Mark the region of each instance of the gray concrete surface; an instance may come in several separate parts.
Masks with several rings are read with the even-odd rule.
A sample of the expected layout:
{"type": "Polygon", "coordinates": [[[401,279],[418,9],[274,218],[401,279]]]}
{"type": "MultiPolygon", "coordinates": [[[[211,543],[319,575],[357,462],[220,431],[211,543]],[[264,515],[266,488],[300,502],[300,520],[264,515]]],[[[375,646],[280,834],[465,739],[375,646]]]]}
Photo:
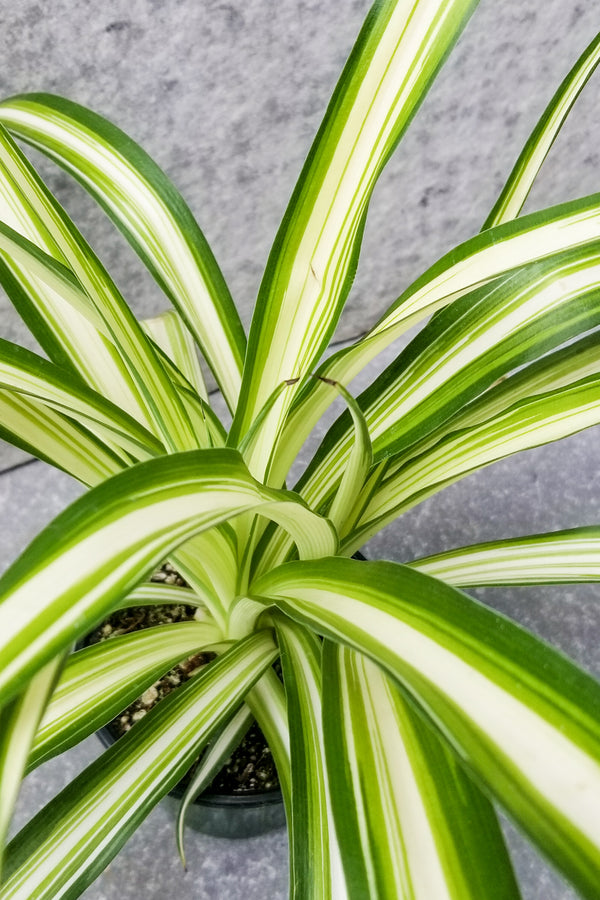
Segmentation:
{"type": "MultiPolygon", "coordinates": [[[[182,191],[207,234],[247,324],[269,246],[342,65],[371,0],[342,0],[334,5],[310,0],[250,0],[228,3],[217,0],[110,0],[100,5],[57,0],[50,4],[23,0],[17,5],[0,0],[0,97],[40,89],[62,94],[98,110],[124,128],[154,156],[182,191]]],[[[566,3],[562,0],[483,0],[378,186],[371,207],[358,274],[339,332],[340,339],[364,331],[411,280],[445,251],[478,230],[532,126],[564,74],[600,26],[600,13],[595,0],[566,3]]],[[[544,169],[527,208],[534,209],[597,190],[599,78],[587,88],[544,169]]],[[[43,171],[140,315],[158,311],[164,304],[159,292],[140,268],[129,250],[68,177],[43,164],[43,171]]],[[[27,343],[26,332],[7,302],[0,298],[0,336],[27,343]]],[[[13,465],[5,450],[0,449],[0,468],[13,465]]]]}

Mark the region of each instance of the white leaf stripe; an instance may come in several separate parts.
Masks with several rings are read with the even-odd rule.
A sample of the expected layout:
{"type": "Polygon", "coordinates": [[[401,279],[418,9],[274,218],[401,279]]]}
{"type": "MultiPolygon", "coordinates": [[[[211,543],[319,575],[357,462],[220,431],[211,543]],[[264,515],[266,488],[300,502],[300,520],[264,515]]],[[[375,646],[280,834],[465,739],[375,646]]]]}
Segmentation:
{"type": "Polygon", "coordinates": [[[483,227],[485,229],[518,216],[544,160],[577,98],[596,68],[600,59],[600,34],[598,34],[586,48],[561,84],[549,103],[524,147],[499,196],[483,227]]]}
{"type": "Polygon", "coordinates": [[[386,668],[415,697],[471,767],[520,824],[588,898],[594,898],[600,874],[600,836],[596,814],[600,800],[600,727],[594,712],[600,705],[600,685],[555,651],[509,621],[439,581],[394,563],[368,563],[338,559],[289,563],[259,579],[252,587],[252,596],[269,604],[275,603],[284,612],[327,637],[355,648],[386,668]]]}
{"type": "Polygon", "coordinates": [[[519,893],[493,808],[462,770],[454,756],[409,705],[384,671],[362,655],[326,640],[323,665],[325,738],[334,807],[348,880],[357,896],[390,898],[409,897],[415,900],[482,898],[519,898],[519,893]]]}
{"type": "Polygon", "coordinates": [[[477,544],[418,559],[408,565],[451,584],[462,586],[491,585],[571,583],[589,581],[600,582],[600,527],[591,526],[562,531],[477,544]]]}
{"type": "Polygon", "coordinates": [[[398,467],[391,466],[388,475],[374,493],[353,533],[347,537],[346,548],[350,553],[362,545],[367,535],[373,534],[401,512],[455,480],[475,470],[514,453],[563,438],[600,422],[600,376],[591,376],[572,386],[544,395],[521,401],[490,420],[450,435],[419,456],[398,467]]]}
{"type": "Polygon", "coordinates": [[[107,121],[74,103],[46,94],[29,94],[4,101],[0,106],[0,119],[10,131],[48,155],[80,181],[114,220],[183,316],[200,345],[230,406],[236,405],[245,347],[244,333],[236,310],[217,264],[189,208],[158,166],[125,134],[107,121]]]}
{"type": "MultiPolygon", "coordinates": [[[[346,385],[373,359],[414,324],[480,285],[529,263],[589,242],[597,238],[600,216],[600,193],[585,198],[538,212],[481,233],[455,248],[439,260],[403,293],[374,328],[357,343],[334,354],[319,367],[318,374],[346,385]]],[[[278,446],[281,470],[286,471],[306,438],[331,401],[331,395],[320,381],[310,380],[305,386],[290,414],[278,446]]]]}
{"type": "Polygon", "coordinates": [[[7,849],[7,880],[3,886],[3,900],[30,900],[34,893],[38,900],[66,900],[79,895],[112,858],[158,800],[174,786],[210,738],[233,713],[245,694],[276,657],[277,651],[269,632],[260,632],[235,645],[230,651],[169,696],[76,779],[18,834],[7,849]]]}
{"type": "Polygon", "coordinates": [[[307,374],[328,342],[348,293],[356,261],[368,200],[377,178],[475,4],[469,0],[429,0],[399,3],[383,1],[373,6],[337,86],[324,121],[314,143],[272,249],[254,314],[239,404],[233,424],[233,440],[240,440],[278,383],[307,374]]]}
{"type": "Polygon", "coordinates": [[[336,552],[338,542],[331,524],[311,512],[292,493],[267,489],[250,477],[237,451],[215,450],[175,454],[141,463],[100,485],[72,505],[45,529],[0,579],[0,649],[4,657],[0,685],[6,699],[17,691],[25,673],[30,674],[84,633],[175,548],[193,535],[249,510],[267,516],[294,532],[301,556],[313,557],[336,552]]]}
{"type": "Polygon", "coordinates": [[[38,728],[28,763],[29,770],[78,743],[104,725],[123,710],[157,679],[184,658],[221,639],[221,633],[214,625],[189,622],[182,622],[174,625],[158,626],[127,635],[122,635],[78,651],[69,656],[38,728]]]}

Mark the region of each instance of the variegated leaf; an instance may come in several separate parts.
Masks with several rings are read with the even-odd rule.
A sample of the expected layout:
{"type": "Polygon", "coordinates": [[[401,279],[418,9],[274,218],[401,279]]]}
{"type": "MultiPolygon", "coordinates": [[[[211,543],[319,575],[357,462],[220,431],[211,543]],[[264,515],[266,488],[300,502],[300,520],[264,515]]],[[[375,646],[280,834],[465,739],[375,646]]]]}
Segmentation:
{"type": "Polygon", "coordinates": [[[236,402],[245,348],[245,337],[238,315],[218,266],[204,237],[185,202],[158,166],[124,133],[101,117],[74,103],[48,94],[28,94],[0,103],[0,121],[12,133],[48,155],[73,175],[96,199],[121,230],[184,318],[200,345],[231,407],[236,402]]]}
{"type": "Polygon", "coordinates": [[[24,827],[8,847],[3,900],[69,900],[79,895],[105,867],[152,808],[180,779],[209,740],[236,710],[244,696],[278,654],[270,633],[263,631],[238,643],[201,673],[165,698],[157,707],[90,766],[24,827]]]}
{"type": "Polygon", "coordinates": [[[423,708],[488,790],[589,900],[595,899],[600,878],[600,835],[597,812],[600,796],[600,725],[595,711],[600,707],[600,685],[555,650],[509,620],[437,580],[399,564],[338,559],[288,563],[255,581],[250,594],[331,639],[360,651],[388,671],[423,708]]]}
{"type": "Polygon", "coordinates": [[[387,898],[391,900],[467,900],[520,898],[520,894],[493,807],[464,772],[457,759],[400,693],[396,683],[380,668],[363,655],[328,641],[324,642],[323,699],[325,740],[333,806],[348,884],[352,885],[352,896],[387,898]]]}

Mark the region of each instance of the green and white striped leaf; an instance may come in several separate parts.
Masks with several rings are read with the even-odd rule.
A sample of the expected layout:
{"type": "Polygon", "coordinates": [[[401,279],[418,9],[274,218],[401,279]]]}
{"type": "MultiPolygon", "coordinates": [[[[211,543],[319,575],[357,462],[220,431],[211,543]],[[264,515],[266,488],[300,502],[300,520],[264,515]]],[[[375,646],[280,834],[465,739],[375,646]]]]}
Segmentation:
{"type": "Polygon", "coordinates": [[[199,621],[205,621],[206,612],[203,608],[202,600],[198,596],[191,588],[168,583],[147,582],[138,586],[129,594],[120,601],[117,608],[124,609],[139,606],[166,605],[170,604],[195,606],[199,621]]]}
{"type": "Polygon", "coordinates": [[[474,0],[423,0],[419,2],[396,2],[384,0],[373,5],[341,76],[274,243],[259,293],[251,330],[239,404],[232,428],[232,439],[239,442],[276,386],[286,380],[307,375],[319,358],[334,329],[347,296],[355,270],[369,198],[378,177],[475,5],[474,0]]]}
{"type": "Polygon", "coordinates": [[[467,405],[424,438],[397,455],[392,462],[386,465],[388,476],[398,471],[412,459],[420,456],[453,433],[491,421],[520,402],[541,395],[550,395],[554,392],[581,382],[590,377],[600,375],[600,334],[597,330],[526,366],[507,378],[501,379],[474,401],[467,405]]]}
{"type": "MultiPolygon", "coordinates": [[[[259,479],[271,484],[267,477],[267,473],[275,451],[275,447],[271,440],[272,431],[281,417],[282,409],[288,405],[286,398],[297,384],[299,379],[289,379],[276,386],[239,443],[238,448],[252,474],[259,479]]],[[[229,434],[228,439],[228,446],[235,446],[235,442],[229,434]]],[[[278,487],[282,484],[273,484],[272,486],[278,487]]]]}
{"type": "Polygon", "coordinates": [[[344,546],[348,554],[361,546],[365,540],[402,512],[466,474],[519,451],[561,439],[600,422],[600,376],[590,376],[572,386],[520,401],[490,420],[450,434],[422,454],[397,467],[391,464],[387,475],[373,493],[356,528],[347,538],[344,546]]]}
{"type": "Polygon", "coordinates": [[[142,327],[152,341],[155,349],[174,386],[191,422],[199,446],[203,447],[225,446],[226,434],[221,422],[210,407],[195,343],[189,331],[176,310],[169,310],[159,316],[141,321],[142,327]]]}
{"type": "Polygon", "coordinates": [[[140,459],[165,452],[164,447],[153,434],[109,400],[89,389],[68,371],[64,371],[54,364],[19,346],[0,339],[0,388],[25,394],[74,419],[93,432],[110,447],[115,444],[140,459]]]}
{"type": "Polygon", "coordinates": [[[341,535],[354,523],[347,521],[354,506],[355,500],[366,480],[373,461],[371,434],[366,420],[358,403],[353,396],[340,385],[335,383],[336,388],[347,404],[353,427],[353,441],[348,455],[346,459],[346,465],[334,498],[328,513],[328,517],[334,524],[341,535]]]}
{"type": "Polygon", "coordinates": [[[322,706],[323,679],[321,665],[322,641],[312,632],[278,614],[274,614],[278,643],[281,649],[281,661],[287,701],[291,749],[292,795],[290,833],[290,880],[296,894],[304,900],[342,900],[348,895],[332,813],[325,759],[322,706]]]}
{"type": "MultiPolygon", "coordinates": [[[[346,385],[373,359],[414,324],[477,287],[530,263],[597,239],[600,222],[600,194],[585,198],[532,214],[481,233],[450,251],[406,289],[374,328],[360,341],[335,353],[319,367],[318,374],[346,385]]],[[[322,382],[313,379],[307,381],[289,416],[279,444],[277,456],[278,468],[273,478],[274,483],[284,476],[307,436],[331,402],[331,394],[322,382]]]]}
{"type": "Polygon", "coordinates": [[[246,696],[245,700],[265,737],[274,759],[285,805],[288,822],[291,817],[291,778],[290,741],[286,699],[283,685],[274,670],[269,669],[246,696]]]}
{"type": "Polygon", "coordinates": [[[27,761],[38,725],[53,688],[63,660],[62,655],[41,669],[29,682],[21,695],[15,697],[0,709],[0,881],[2,877],[2,866],[4,849],[9,826],[21,781],[25,772],[27,761]]]}
{"type": "Polygon", "coordinates": [[[169,358],[202,400],[208,401],[208,395],[198,356],[197,349],[190,332],[179,314],[176,310],[172,309],[157,316],[143,320],[141,324],[143,329],[169,358]]]}
{"type": "Polygon", "coordinates": [[[545,584],[588,582],[600,582],[600,527],[590,526],[561,531],[477,544],[418,559],[408,564],[413,568],[451,584],[461,586],[545,584]]]}
{"type": "Polygon", "coordinates": [[[375,460],[394,454],[425,433],[509,372],[600,324],[600,303],[597,298],[600,281],[600,243],[594,241],[584,249],[569,251],[527,268],[492,288],[488,287],[464,298],[439,313],[391,367],[361,397],[372,437],[375,460]]]}
{"type": "Polygon", "coordinates": [[[559,653],[514,623],[439,581],[398,564],[337,559],[287,563],[256,581],[252,587],[252,596],[278,608],[291,617],[331,639],[358,650],[386,669],[419,703],[480,780],[530,836],[589,900],[595,899],[600,878],[600,835],[597,812],[600,801],[600,726],[596,712],[600,705],[600,685],[559,653]]]}
{"type": "Polygon", "coordinates": [[[584,51],[561,84],[549,103],[525,145],[498,198],[483,227],[485,229],[517,217],[520,212],[544,160],[577,98],[596,68],[600,59],[600,34],[598,34],[584,51]]]}
{"type": "Polygon", "coordinates": [[[58,467],[87,485],[96,484],[122,469],[125,460],[130,461],[128,454],[120,455],[85,429],[77,425],[65,416],[49,408],[45,404],[24,395],[0,389],[0,437],[27,452],[58,467]]]}
{"type": "MultiPolygon", "coordinates": [[[[503,280],[467,295],[439,313],[358,399],[372,440],[375,459],[380,460],[398,453],[437,427],[463,406],[508,372],[600,323],[600,304],[597,300],[597,289],[600,282],[600,244],[593,242],[584,249],[571,250],[530,266],[503,280]]],[[[346,413],[331,429],[297,488],[311,506],[319,509],[344,475],[352,448],[354,426],[346,413]]]]}
{"type": "Polygon", "coordinates": [[[176,828],[176,835],[177,845],[182,864],[186,869],[186,861],[184,843],[185,818],[190,806],[194,801],[208,786],[221,769],[230,755],[240,743],[253,722],[253,717],[250,710],[243,704],[232,718],[206,749],[199,762],[181,800],[178,810],[176,828]]]}
{"type": "Polygon", "coordinates": [[[245,348],[245,338],[239,317],[217,264],[203,235],[187,205],[166,176],[144,151],[119,129],[99,116],[70,101],[47,94],[30,94],[15,97],[0,104],[0,120],[9,131],[46,154],[68,171],[89,191],[120,229],[181,314],[198,342],[230,406],[234,407],[238,393],[245,348]]]}
{"type": "Polygon", "coordinates": [[[453,431],[491,419],[508,409],[519,401],[541,395],[547,395],[600,374],[600,332],[597,330],[526,366],[509,377],[502,380],[446,422],[441,428],[431,432],[425,442],[420,442],[410,451],[422,452],[423,447],[435,443],[440,437],[453,431]]]}
{"type": "MultiPolygon", "coordinates": [[[[338,383],[332,381],[329,386],[344,398],[350,418],[348,440],[344,445],[345,453],[341,475],[336,479],[331,465],[322,472],[318,469],[311,484],[315,489],[307,494],[312,498],[311,507],[324,513],[333,488],[335,493],[326,514],[340,535],[351,529],[362,510],[356,507],[356,500],[366,483],[370,484],[369,477],[372,461],[371,435],[364,415],[356,399],[338,383]]],[[[258,575],[279,564],[287,558],[293,546],[287,534],[270,529],[259,543],[253,561],[253,574],[258,575]]],[[[304,476],[295,489],[302,488],[304,476]]],[[[309,477],[314,469],[309,467],[309,477]]]]}
{"type": "MultiPolygon", "coordinates": [[[[5,223],[0,221],[0,250],[27,271],[30,276],[34,276],[45,284],[62,303],[64,311],[72,315],[79,313],[96,330],[108,338],[109,329],[70,269],[55,259],[29,239],[5,223]]],[[[76,360],[80,354],[76,354],[69,349],[68,360],[76,360]]],[[[10,284],[2,282],[10,296],[11,291],[10,284]]]]}
{"type": "Polygon", "coordinates": [[[211,613],[215,621],[222,629],[226,628],[228,611],[237,593],[237,570],[238,548],[236,532],[228,522],[220,526],[196,535],[172,552],[170,557],[175,568],[184,578],[211,613]]]}
{"type": "Polygon", "coordinates": [[[84,297],[82,307],[83,321],[47,290],[37,277],[32,281],[30,268],[13,255],[6,264],[20,290],[13,292],[13,300],[43,347],[52,357],[58,344],[58,362],[69,361],[90,385],[105,395],[117,399],[129,391],[128,409],[134,404],[136,418],[153,423],[158,433],[175,449],[188,449],[196,446],[186,415],[177,395],[140,326],[105,270],[89,246],[45,187],[28,161],[0,125],[0,198],[3,202],[2,209],[16,229],[44,251],[64,263],[75,277],[84,297]],[[100,335],[88,327],[92,314],[100,316],[100,335]],[[113,348],[103,338],[105,331],[113,348]],[[50,332],[50,344],[45,340],[50,332]]]}
{"type": "MultiPolygon", "coordinates": [[[[40,266],[35,259],[20,256],[4,241],[3,249],[10,252],[0,260],[0,281],[19,313],[49,357],[62,366],[76,372],[92,387],[104,394],[110,394],[118,404],[145,425],[150,424],[143,402],[127,368],[117,349],[110,341],[107,328],[88,297],[71,289],[69,285],[54,283],[42,269],[44,278],[40,279],[40,266]]],[[[0,125],[0,216],[4,227],[14,226],[13,234],[26,237],[58,263],[67,263],[55,238],[57,229],[61,229],[60,221],[69,221],[33,172],[30,165],[0,125]],[[42,215],[35,216],[31,208],[32,197],[43,201],[52,212],[56,227],[45,227],[42,215]]],[[[79,288],[72,272],[67,268],[68,273],[79,288]]]]}
{"type": "Polygon", "coordinates": [[[220,449],[175,454],[141,463],[101,484],[74,503],[43,530],[0,580],[0,651],[3,661],[0,684],[5,701],[16,694],[26,678],[89,630],[174,549],[195,534],[250,510],[265,515],[293,532],[301,557],[316,557],[337,551],[337,537],[329,522],[311,512],[294,494],[265,488],[250,476],[237,451],[220,449]]]}
{"type": "Polygon", "coordinates": [[[270,633],[262,631],[237,644],[198,675],[167,697],[148,715],[89,767],[52,801],[14,838],[7,850],[6,881],[3,886],[3,900],[69,900],[78,896],[106,866],[155,804],[176,784],[205,745],[234,712],[247,692],[276,657],[277,651],[270,633]]]}
{"type": "Polygon", "coordinates": [[[325,640],[323,659],[323,717],[331,794],[347,881],[355,897],[374,897],[391,900],[481,900],[505,900],[521,897],[493,807],[464,772],[456,758],[401,694],[396,683],[364,655],[325,640]]]}
{"type": "Polygon", "coordinates": [[[36,733],[28,764],[29,771],[53,756],[73,746],[106,724],[134,701],[162,675],[183,659],[222,639],[221,632],[213,625],[191,621],[150,628],[113,638],[77,651],[69,656],[36,733]]]}

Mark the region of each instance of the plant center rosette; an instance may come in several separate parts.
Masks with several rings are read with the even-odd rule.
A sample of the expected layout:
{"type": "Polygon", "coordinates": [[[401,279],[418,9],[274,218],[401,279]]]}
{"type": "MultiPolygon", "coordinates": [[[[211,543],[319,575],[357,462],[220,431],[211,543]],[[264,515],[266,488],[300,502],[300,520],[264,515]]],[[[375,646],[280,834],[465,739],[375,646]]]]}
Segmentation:
{"type": "MultiPolygon", "coordinates": [[[[283,803],[276,766],[265,736],[254,721],[209,783],[195,800],[185,820],[198,830],[224,837],[246,837],[284,825],[283,803]],[[255,815],[262,808],[262,816],[255,815]]],[[[208,651],[189,656],[167,671],[97,733],[104,746],[109,746],[126,733],[154,709],[161,700],[202,671],[205,666],[216,658],[216,653],[208,651]]],[[[120,609],[109,616],[85,638],[84,646],[90,646],[123,635],[149,628],[195,620],[196,607],[182,603],[166,603],[120,609]]],[[[152,576],[151,583],[189,587],[185,580],[169,563],[164,563],[152,576]]],[[[198,766],[198,759],[169,795],[179,801],[191,784],[198,766]]]]}

